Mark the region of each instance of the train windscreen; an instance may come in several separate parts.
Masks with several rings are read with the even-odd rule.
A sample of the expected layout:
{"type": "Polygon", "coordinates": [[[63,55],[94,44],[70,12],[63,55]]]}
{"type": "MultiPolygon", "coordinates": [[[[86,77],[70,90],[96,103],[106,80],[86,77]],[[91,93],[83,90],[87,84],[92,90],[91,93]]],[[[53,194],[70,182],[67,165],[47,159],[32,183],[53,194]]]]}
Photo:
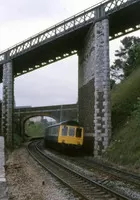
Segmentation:
{"type": "Polygon", "coordinates": [[[62,136],[67,136],[68,127],[64,126],[62,128],[62,136]]]}
{"type": "Polygon", "coordinates": [[[74,137],[75,129],[74,127],[69,127],[69,136],[70,136],[74,137]]]}
{"type": "Polygon", "coordinates": [[[81,137],[82,133],[82,129],[81,128],[77,128],[76,131],[76,137],[81,137]]]}

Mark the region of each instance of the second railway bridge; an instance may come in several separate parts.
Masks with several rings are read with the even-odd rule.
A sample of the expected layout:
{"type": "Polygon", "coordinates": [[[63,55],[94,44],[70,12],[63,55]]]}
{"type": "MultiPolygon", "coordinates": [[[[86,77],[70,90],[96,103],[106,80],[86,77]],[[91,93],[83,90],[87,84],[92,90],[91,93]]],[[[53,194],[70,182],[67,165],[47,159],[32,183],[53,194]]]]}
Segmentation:
{"type": "Polygon", "coordinates": [[[77,120],[78,118],[78,105],[76,104],[72,104],[68,105],[60,105],[48,106],[38,107],[16,108],[14,110],[14,119],[15,119],[14,123],[16,127],[15,127],[17,132],[23,137],[24,137],[25,131],[25,124],[27,120],[33,117],[40,116],[45,116],[50,117],[56,120],[56,122],[67,120],[72,120],[70,119],[77,120]]]}

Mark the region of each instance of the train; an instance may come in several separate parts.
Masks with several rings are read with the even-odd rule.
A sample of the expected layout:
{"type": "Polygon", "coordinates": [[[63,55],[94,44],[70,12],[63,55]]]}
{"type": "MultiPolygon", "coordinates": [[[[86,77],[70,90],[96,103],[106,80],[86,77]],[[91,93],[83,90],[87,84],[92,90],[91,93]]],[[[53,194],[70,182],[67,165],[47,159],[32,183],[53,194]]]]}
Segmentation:
{"type": "Polygon", "coordinates": [[[54,124],[50,126],[49,126],[45,129],[44,142],[45,147],[50,147],[56,150],[62,151],[73,150],[78,150],[82,148],[83,144],[84,133],[84,129],[82,126],[81,127],[77,121],[69,120],[70,121],[66,121],[54,124]]]}

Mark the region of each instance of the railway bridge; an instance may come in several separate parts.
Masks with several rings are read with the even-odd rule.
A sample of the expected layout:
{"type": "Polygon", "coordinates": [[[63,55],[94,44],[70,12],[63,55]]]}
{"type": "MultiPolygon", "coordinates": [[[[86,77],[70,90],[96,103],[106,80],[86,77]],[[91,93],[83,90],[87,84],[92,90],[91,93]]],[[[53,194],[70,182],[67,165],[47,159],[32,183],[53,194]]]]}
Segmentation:
{"type": "Polygon", "coordinates": [[[94,139],[93,151],[95,156],[100,156],[105,150],[108,147],[111,135],[110,87],[109,52],[109,40],[113,39],[134,31],[140,29],[140,0],[104,0],[104,1],[77,14],[49,28],[3,52],[0,53],[0,81],[3,82],[3,93],[2,116],[2,133],[6,138],[6,143],[12,147],[13,121],[13,117],[14,111],[13,107],[14,97],[14,78],[21,75],[29,72],[72,55],[77,53],[79,61],[78,88],[79,122],[85,127],[85,140],[87,140],[88,147],[94,139]]]}
{"type": "Polygon", "coordinates": [[[35,107],[19,108],[15,108],[14,111],[14,117],[15,121],[14,123],[16,130],[20,135],[24,137],[25,131],[25,124],[28,119],[32,117],[41,116],[47,116],[52,118],[56,120],[57,122],[67,120],[77,120],[78,118],[78,105],[76,104],[70,104],[68,105],[57,105],[51,106],[35,107]]]}

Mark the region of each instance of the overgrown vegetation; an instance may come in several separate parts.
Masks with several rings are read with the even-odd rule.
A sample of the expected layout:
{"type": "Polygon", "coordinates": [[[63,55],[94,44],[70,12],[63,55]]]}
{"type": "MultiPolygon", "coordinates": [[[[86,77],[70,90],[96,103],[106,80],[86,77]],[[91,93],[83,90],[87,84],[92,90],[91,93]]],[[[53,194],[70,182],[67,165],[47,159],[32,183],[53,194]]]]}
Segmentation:
{"type": "Polygon", "coordinates": [[[124,123],[124,122],[128,120],[128,119],[131,115],[131,113],[134,109],[137,102],[137,98],[140,97],[140,68],[139,68],[133,72],[129,77],[115,87],[112,91],[111,98],[112,96],[112,123],[113,133],[116,128],[118,130],[124,123]]]}
{"type": "Polygon", "coordinates": [[[116,163],[124,165],[129,165],[133,168],[134,167],[140,169],[140,142],[139,138],[140,134],[140,38],[130,37],[126,37],[122,42],[123,46],[117,51],[119,58],[115,60],[114,64],[111,68],[115,76],[113,77],[114,79],[118,78],[122,81],[113,87],[111,96],[112,98],[112,140],[110,146],[104,155],[107,159],[116,163]],[[121,75],[120,70],[122,73],[121,75]]]}
{"type": "Polygon", "coordinates": [[[113,162],[125,165],[130,165],[134,167],[135,168],[140,168],[140,142],[139,138],[140,134],[140,98],[138,98],[137,103],[136,105],[135,103],[135,108],[131,115],[123,125],[118,132],[117,130],[113,138],[112,142],[106,153],[107,158],[113,162]]]}
{"type": "Polygon", "coordinates": [[[36,137],[43,137],[44,135],[45,125],[41,122],[35,122],[30,121],[26,122],[25,128],[26,136],[31,137],[29,138],[36,137]]]}

